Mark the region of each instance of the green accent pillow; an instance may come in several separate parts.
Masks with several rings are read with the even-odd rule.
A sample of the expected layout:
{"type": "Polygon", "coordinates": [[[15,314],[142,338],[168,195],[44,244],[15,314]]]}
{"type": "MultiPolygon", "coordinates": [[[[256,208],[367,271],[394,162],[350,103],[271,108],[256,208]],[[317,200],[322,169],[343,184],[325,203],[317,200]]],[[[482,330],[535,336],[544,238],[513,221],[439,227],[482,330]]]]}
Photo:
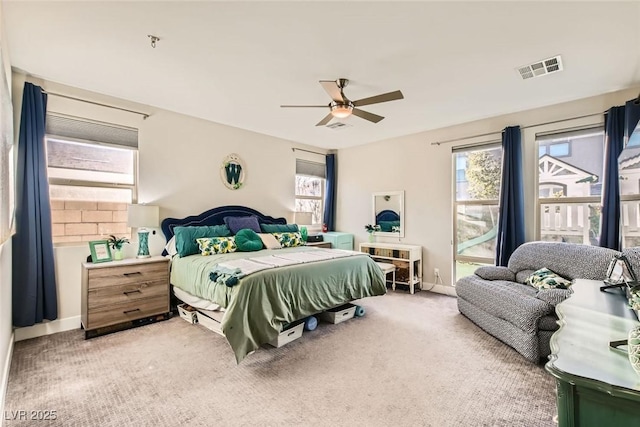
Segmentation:
{"type": "Polygon", "coordinates": [[[210,237],[223,237],[230,236],[231,233],[229,229],[226,225],[219,225],[215,226],[179,226],[174,228],[174,231],[176,247],[177,252],[180,257],[196,254],[200,252],[196,239],[210,237]]]}
{"type": "Polygon", "coordinates": [[[221,254],[235,252],[237,249],[234,236],[228,237],[214,237],[200,238],[196,239],[202,256],[206,256],[216,254],[221,254]]]}
{"type": "Polygon", "coordinates": [[[299,232],[298,224],[262,224],[260,225],[262,232],[267,233],[274,233],[295,232],[299,232]]]}
{"type": "Polygon", "coordinates": [[[396,221],[380,221],[379,220],[378,225],[380,225],[381,229],[380,231],[385,232],[392,232],[394,226],[399,228],[400,224],[400,220],[396,221]]]}
{"type": "Polygon", "coordinates": [[[238,251],[245,252],[258,251],[263,249],[263,245],[262,241],[260,237],[256,232],[251,229],[242,229],[237,232],[235,236],[235,242],[238,251]]]}
{"type": "Polygon", "coordinates": [[[572,282],[560,276],[545,267],[534,272],[527,278],[526,283],[538,289],[568,289],[572,284],[572,282]]]}
{"type": "Polygon", "coordinates": [[[287,247],[291,247],[300,246],[304,244],[304,242],[300,233],[301,232],[284,232],[282,233],[272,233],[279,242],[283,248],[287,247]]]}

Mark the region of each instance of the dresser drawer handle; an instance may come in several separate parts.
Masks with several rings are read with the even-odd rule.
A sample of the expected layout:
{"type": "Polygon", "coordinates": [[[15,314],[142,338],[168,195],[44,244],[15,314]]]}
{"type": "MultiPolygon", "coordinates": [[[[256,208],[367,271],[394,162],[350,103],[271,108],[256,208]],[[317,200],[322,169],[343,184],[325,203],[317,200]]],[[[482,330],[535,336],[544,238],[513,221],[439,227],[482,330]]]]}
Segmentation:
{"type": "Polygon", "coordinates": [[[137,290],[128,291],[122,292],[126,295],[129,296],[129,294],[137,293],[141,293],[141,290],[137,289],[137,290]]]}
{"type": "Polygon", "coordinates": [[[123,275],[127,277],[138,275],[142,275],[142,273],[140,272],[133,272],[129,273],[124,273],[123,275]]]}
{"type": "Polygon", "coordinates": [[[138,308],[131,310],[123,311],[124,314],[128,314],[133,313],[141,310],[138,308]]]}

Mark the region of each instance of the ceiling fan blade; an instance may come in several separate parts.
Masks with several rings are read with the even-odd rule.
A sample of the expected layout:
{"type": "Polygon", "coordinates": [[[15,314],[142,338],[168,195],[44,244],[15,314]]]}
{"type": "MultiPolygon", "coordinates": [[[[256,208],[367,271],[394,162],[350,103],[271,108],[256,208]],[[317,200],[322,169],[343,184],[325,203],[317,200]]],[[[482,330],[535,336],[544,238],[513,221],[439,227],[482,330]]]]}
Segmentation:
{"type": "Polygon", "coordinates": [[[332,99],[337,102],[345,102],[343,97],[340,89],[338,86],[336,81],[332,81],[320,80],[319,82],[332,99]]]}
{"type": "Polygon", "coordinates": [[[391,92],[379,95],[361,99],[353,102],[356,107],[386,102],[396,100],[403,99],[404,97],[401,91],[399,90],[397,91],[391,92]]]}
{"type": "Polygon", "coordinates": [[[328,108],[328,105],[282,105],[279,107],[284,108],[328,108]]]}
{"type": "Polygon", "coordinates": [[[316,126],[323,126],[330,122],[333,117],[333,116],[330,112],[328,115],[324,117],[321,121],[316,124],[316,126]]]}
{"type": "Polygon", "coordinates": [[[384,117],[368,112],[355,108],[352,110],[352,114],[359,117],[372,122],[374,123],[378,123],[380,121],[384,119],[384,117]]]}

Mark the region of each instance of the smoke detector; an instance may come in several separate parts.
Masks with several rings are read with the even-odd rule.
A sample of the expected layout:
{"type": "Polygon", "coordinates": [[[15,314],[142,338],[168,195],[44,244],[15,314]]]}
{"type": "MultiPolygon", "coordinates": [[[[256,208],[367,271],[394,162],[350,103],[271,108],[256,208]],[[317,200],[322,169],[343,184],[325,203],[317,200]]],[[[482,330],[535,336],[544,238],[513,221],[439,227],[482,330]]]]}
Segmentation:
{"type": "Polygon", "coordinates": [[[527,65],[519,67],[516,69],[524,81],[525,80],[531,78],[538,77],[561,71],[563,70],[562,60],[560,55],[546,59],[527,65]]]}

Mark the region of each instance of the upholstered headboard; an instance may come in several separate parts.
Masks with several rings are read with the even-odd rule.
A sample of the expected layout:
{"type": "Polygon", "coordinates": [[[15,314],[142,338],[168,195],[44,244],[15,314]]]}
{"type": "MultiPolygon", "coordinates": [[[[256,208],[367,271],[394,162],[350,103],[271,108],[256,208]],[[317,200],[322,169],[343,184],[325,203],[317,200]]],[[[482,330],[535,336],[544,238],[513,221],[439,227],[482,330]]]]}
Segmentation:
{"type": "Polygon", "coordinates": [[[286,218],[275,218],[263,214],[253,209],[242,206],[223,206],[215,208],[194,216],[189,216],[185,218],[167,218],[162,221],[161,226],[163,233],[168,241],[174,236],[174,227],[179,226],[205,226],[220,225],[224,224],[224,217],[256,216],[259,223],[274,224],[286,224],[286,218]]]}
{"type": "Polygon", "coordinates": [[[381,220],[382,221],[399,221],[400,219],[398,213],[392,210],[383,210],[377,214],[376,217],[376,224],[379,224],[381,220]]]}

